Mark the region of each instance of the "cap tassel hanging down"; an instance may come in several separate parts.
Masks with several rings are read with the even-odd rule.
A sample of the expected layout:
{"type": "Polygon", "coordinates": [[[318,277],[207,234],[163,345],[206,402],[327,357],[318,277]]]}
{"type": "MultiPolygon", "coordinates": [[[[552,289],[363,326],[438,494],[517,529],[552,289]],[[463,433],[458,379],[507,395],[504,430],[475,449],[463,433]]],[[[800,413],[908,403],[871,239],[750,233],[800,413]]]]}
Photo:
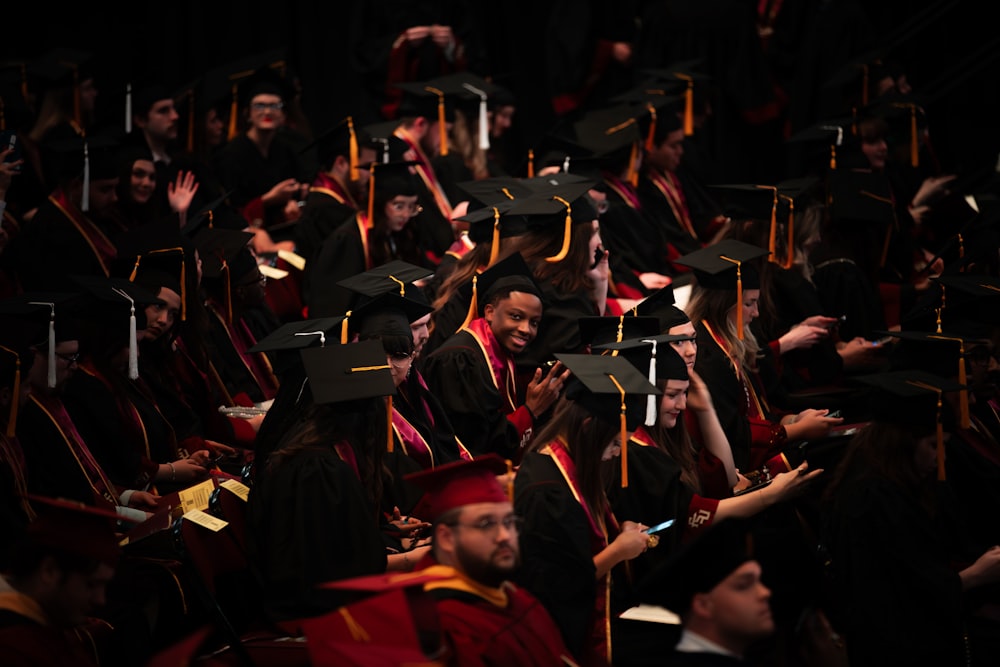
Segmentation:
{"type": "Polygon", "coordinates": [[[620,414],[620,450],[621,462],[621,488],[628,488],[627,440],[626,396],[625,390],[613,374],[607,374],[620,393],[621,397],[620,414]]]}
{"type": "Polygon", "coordinates": [[[723,255],[719,255],[720,259],[730,262],[736,265],[737,277],[737,293],[736,316],[736,323],[738,339],[743,341],[744,337],[743,312],[743,290],[741,270],[741,262],[723,255]]]}
{"type": "Polygon", "coordinates": [[[376,168],[377,163],[373,163],[370,167],[370,175],[368,187],[368,197],[367,218],[366,223],[369,228],[374,224],[373,216],[374,214],[374,198],[375,190],[376,168]]]}
{"type": "Polygon", "coordinates": [[[478,313],[477,292],[478,274],[474,274],[472,277],[472,293],[469,308],[465,319],[458,330],[461,330],[465,328],[477,317],[478,313]]]}
{"type": "Polygon", "coordinates": [[[769,233],[768,245],[769,257],[769,261],[777,262],[776,254],[777,214],[778,200],[779,202],[778,188],[774,186],[766,186],[760,185],[759,188],[772,190],[773,196],[769,233]]]}
{"type": "Polygon", "coordinates": [[[652,151],[654,147],[654,137],[656,130],[657,116],[655,107],[651,104],[647,106],[650,116],[650,122],[645,144],[645,151],[652,151]]]}
{"type": "Polygon", "coordinates": [[[20,386],[21,368],[20,355],[13,350],[0,344],[0,350],[5,351],[14,356],[15,362],[15,369],[12,389],[10,409],[5,433],[8,438],[14,437],[16,432],[16,426],[19,404],[20,386]]]}
{"type": "Polygon", "coordinates": [[[694,107],[693,89],[694,83],[693,77],[679,73],[675,73],[676,77],[687,82],[685,94],[685,105],[683,123],[685,136],[689,136],[693,135],[694,131],[693,117],[694,113],[693,109],[694,107]]]}
{"type": "MultiPolygon", "coordinates": [[[[648,382],[655,387],[657,382],[656,365],[657,343],[655,340],[643,340],[642,342],[651,344],[652,348],[651,353],[648,372],[648,382]]],[[[654,426],[657,421],[657,413],[656,396],[651,394],[647,397],[646,416],[644,422],[646,426],[654,426]]]]}
{"type": "Polygon", "coordinates": [[[88,143],[85,138],[83,145],[84,163],[83,177],[82,198],[81,209],[84,213],[89,211],[89,202],[90,198],[89,194],[90,182],[89,148],[88,143]]]}
{"type": "Polygon", "coordinates": [[[786,258],[783,267],[788,270],[793,266],[795,258],[794,229],[794,198],[784,195],[780,195],[788,201],[789,211],[787,225],[787,235],[786,258]]]}
{"type": "Polygon", "coordinates": [[[527,174],[527,178],[534,178],[534,151],[531,149],[528,150],[527,174]]]}
{"type": "Polygon", "coordinates": [[[222,258],[222,272],[224,276],[225,292],[225,304],[227,324],[232,325],[233,321],[233,310],[231,290],[231,270],[229,264],[222,258]]]}
{"type": "Polygon", "coordinates": [[[500,213],[498,207],[493,207],[494,216],[494,220],[489,261],[488,262],[488,267],[493,265],[497,260],[499,254],[500,244],[500,213]]]}
{"type": "Polygon", "coordinates": [[[352,311],[347,311],[344,316],[344,318],[341,323],[341,331],[340,340],[341,344],[348,344],[348,324],[352,311]]]}
{"type": "Polygon", "coordinates": [[[129,330],[128,377],[133,380],[137,379],[139,375],[138,369],[137,330],[134,299],[121,289],[114,287],[113,291],[129,301],[130,305],[129,330]]]}
{"type": "Polygon", "coordinates": [[[939,282],[939,286],[941,291],[940,307],[936,309],[936,334],[942,334],[942,315],[946,305],[946,289],[944,284],[939,282]]]}
{"type": "MultiPolygon", "coordinates": [[[[958,378],[958,382],[965,386],[967,382],[967,374],[965,358],[965,341],[960,338],[933,335],[929,337],[936,339],[953,341],[959,343],[958,378]]],[[[960,424],[961,428],[966,429],[970,428],[970,416],[968,390],[964,388],[959,392],[960,404],[960,424]]]]}
{"type": "Polygon", "coordinates": [[[446,118],[445,97],[444,92],[439,89],[429,86],[425,86],[425,90],[438,95],[438,117],[440,144],[440,156],[448,156],[448,148],[446,118]]]}
{"type": "Polygon", "coordinates": [[[937,469],[937,480],[942,481],[946,480],[945,463],[945,458],[942,415],[943,399],[943,392],[937,387],[932,386],[919,381],[909,380],[908,383],[936,393],[937,398],[936,413],[936,447],[937,469]]]}
{"type": "MultiPolygon", "coordinates": [[[[186,321],[186,264],[184,258],[184,248],[178,247],[153,250],[146,254],[151,255],[173,252],[177,252],[181,254],[181,258],[179,280],[181,309],[180,316],[182,321],[186,321]]],[[[129,277],[129,282],[135,282],[139,267],[142,259],[142,255],[137,255],[134,265],[129,277]]],[[[211,211],[208,215],[211,216],[211,211]]]]}
{"type": "Polygon", "coordinates": [[[479,143],[479,148],[483,150],[490,149],[488,119],[488,111],[487,107],[488,95],[483,91],[467,83],[463,83],[463,87],[479,97],[480,98],[479,109],[478,133],[479,143]]]}
{"type": "Polygon", "coordinates": [[[227,131],[227,139],[231,141],[236,138],[238,133],[239,93],[238,83],[234,81],[232,88],[232,93],[229,118],[229,123],[227,131]]]}
{"type": "Polygon", "coordinates": [[[350,179],[353,183],[359,180],[359,172],[358,168],[359,160],[359,149],[357,137],[352,116],[347,117],[349,136],[349,149],[350,171],[350,179]]]}
{"type": "Polygon", "coordinates": [[[572,210],[570,202],[556,195],[551,198],[566,206],[566,212],[563,242],[560,250],[556,255],[545,258],[547,262],[553,263],[561,261],[565,258],[568,253],[570,244],[572,229],[572,210]]]}
{"type": "Polygon", "coordinates": [[[130,134],[132,131],[132,84],[130,82],[126,84],[125,103],[125,130],[126,134],[130,134]]]}
{"type": "Polygon", "coordinates": [[[46,379],[49,389],[54,389],[56,385],[56,304],[48,301],[29,301],[28,303],[33,306],[49,306],[49,373],[46,379]]]}

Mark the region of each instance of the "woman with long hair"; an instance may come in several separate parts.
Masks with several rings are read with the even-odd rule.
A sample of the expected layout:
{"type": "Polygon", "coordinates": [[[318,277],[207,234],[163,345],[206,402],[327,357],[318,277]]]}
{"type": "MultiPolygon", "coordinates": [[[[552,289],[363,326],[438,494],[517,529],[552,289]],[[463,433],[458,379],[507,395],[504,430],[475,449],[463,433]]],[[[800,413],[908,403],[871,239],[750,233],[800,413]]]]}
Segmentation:
{"type": "Polygon", "coordinates": [[[605,493],[604,460],[617,454],[626,431],[634,429],[645,414],[645,395],[656,390],[626,360],[611,356],[571,355],[558,355],[573,375],[551,418],[534,439],[516,472],[514,483],[515,512],[526,519],[521,535],[522,567],[517,581],[540,599],[560,628],[564,641],[582,665],[605,665],[612,661],[609,609],[612,568],[635,558],[652,544],[641,523],[616,520],[605,493]]]}
{"type": "Polygon", "coordinates": [[[330,608],[317,585],[325,581],[384,572],[388,569],[409,569],[421,554],[404,552],[388,555],[384,501],[386,436],[386,405],[384,397],[393,391],[393,383],[382,345],[376,340],[304,350],[303,361],[314,400],[305,407],[258,469],[248,502],[248,554],[261,575],[267,605],[275,617],[288,619],[318,614],[330,608]]]}
{"type": "Polygon", "coordinates": [[[744,470],[756,470],[780,454],[787,443],[827,435],[831,426],[841,423],[843,419],[828,417],[826,409],[807,409],[794,414],[783,414],[772,408],[758,372],[758,358],[763,352],[749,325],[759,315],[760,287],[759,271],[752,263],[768,251],[746,242],[728,239],[677,260],[694,268],[696,284],[686,311],[695,325],[698,341],[698,353],[695,368],[707,386],[732,451],[737,468],[744,470]]]}

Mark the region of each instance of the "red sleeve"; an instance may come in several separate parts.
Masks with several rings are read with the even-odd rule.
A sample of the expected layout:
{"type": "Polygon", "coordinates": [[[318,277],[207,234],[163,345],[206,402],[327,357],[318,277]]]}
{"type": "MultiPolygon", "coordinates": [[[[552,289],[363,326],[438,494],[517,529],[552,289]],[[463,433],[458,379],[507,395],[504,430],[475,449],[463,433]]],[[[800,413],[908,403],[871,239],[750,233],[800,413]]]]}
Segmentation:
{"type": "Polygon", "coordinates": [[[713,522],[720,500],[708,498],[694,494],[689,504],[687,522],[682,535],[682,541],[688,541],[696,536],[713,522]]]}
{"type": "Polygon", "coordinates": [[[732,493],[725,467],[721,460],[705,448],[699,450],[698,461],[698,470],[702,493],[707,497],[719,499],[729,497],[732,493]]]}
{"type": "Polygon", "coordinates": [[[252,449],[255,441],[256,432],[250,424],[245,419],[233,417],[227,417],[234,431],[234,446],[252,449]]]}
{"type": "Polygon", "coordinates": [[[522,405],[512,412],[507,415],[507,419],[517,430],[520,435],[521,441],[521,445],[525,444],[526,436],[530,436],[534,421],[531,413],[526,406],[522,405]]]}
{"type": "Polygon", "coordinates": [[[265,219],[265,209],[263,201],[261,197],[256,197],[246,204],[240,211],[243,216],[249,223],[252,227],[258,227],[262,225],[265,219]]]}

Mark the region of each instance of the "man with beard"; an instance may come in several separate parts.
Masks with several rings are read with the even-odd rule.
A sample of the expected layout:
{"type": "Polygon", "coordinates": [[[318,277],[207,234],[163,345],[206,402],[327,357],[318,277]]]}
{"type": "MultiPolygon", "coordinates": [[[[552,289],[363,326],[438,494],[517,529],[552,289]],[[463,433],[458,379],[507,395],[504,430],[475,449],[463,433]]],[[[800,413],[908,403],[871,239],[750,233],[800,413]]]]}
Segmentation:
{"type": "Polygon", "coordinates": [[[446,664],[465,665],[551,665],[574,664],[557,627],[540,600],[508,581],[520,565],[519,542],[520,517],[513,513],[513,505],[498,476],[507,472],[506,463],[496,455],[489,454],[471,461],[458,461],[405,477],[426,491],[416,510],[419,516],[431,522],[432,550],[418,563],[417,571],[436,577],[423,584],[424,589],[434,600],[443,636],[450,651],[446,664]]]}

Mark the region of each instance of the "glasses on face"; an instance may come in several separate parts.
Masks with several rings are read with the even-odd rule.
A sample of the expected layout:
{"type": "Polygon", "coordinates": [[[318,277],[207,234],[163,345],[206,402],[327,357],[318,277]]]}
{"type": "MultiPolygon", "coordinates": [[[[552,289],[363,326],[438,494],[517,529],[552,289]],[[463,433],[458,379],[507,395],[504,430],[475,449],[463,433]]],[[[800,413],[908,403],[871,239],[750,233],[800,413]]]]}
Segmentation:
{"type": "Polygon", "coordinates": [[[603,200],[599,201],[595,201],[598,215],[602,215],[608,211],[610,205],[607,200],[603,200]]]}
{"type": "Polygon", "coordinates": [[[390,205],[393,211],[397,213],[402,213],[406,212],[413,216],[417,215],[422,212],[423,209],[421,205],[413,203],[391,201],[390,205]]]}
{"type": "Polygon", "coordinates": [[[263,111],[267,110],[274,111],[282,111],[284,107],[284,102],[278,102],[266,103],[264,102],[255,102],[251,104],[251,109],[254,111],[263,111]]]}
{"type": "Polygon", "coordinates": [[[522,517],[512,514],[506,516],[499,520],[491,517],[487,517],[471,523],[455,522],[447,525],[454,527],[458,526],[473,529],[487,535],[494,535],[498,532],[500,524],[509,532],[519,532],[523,528],[524,520],[522,517]]]}
{"type": "Polygon", "coordinates": [[[392,365],[397,367],[405,365],[405,363],[411,360],[413,356],[413,353],[393,353],[387,355],[392,365]]]}
{"type": "Polygon", "coordinates": [[[71,354],[55,353],[55,356],[70,364],[78,363],[81,357],[80,352],[71,354]]]}

